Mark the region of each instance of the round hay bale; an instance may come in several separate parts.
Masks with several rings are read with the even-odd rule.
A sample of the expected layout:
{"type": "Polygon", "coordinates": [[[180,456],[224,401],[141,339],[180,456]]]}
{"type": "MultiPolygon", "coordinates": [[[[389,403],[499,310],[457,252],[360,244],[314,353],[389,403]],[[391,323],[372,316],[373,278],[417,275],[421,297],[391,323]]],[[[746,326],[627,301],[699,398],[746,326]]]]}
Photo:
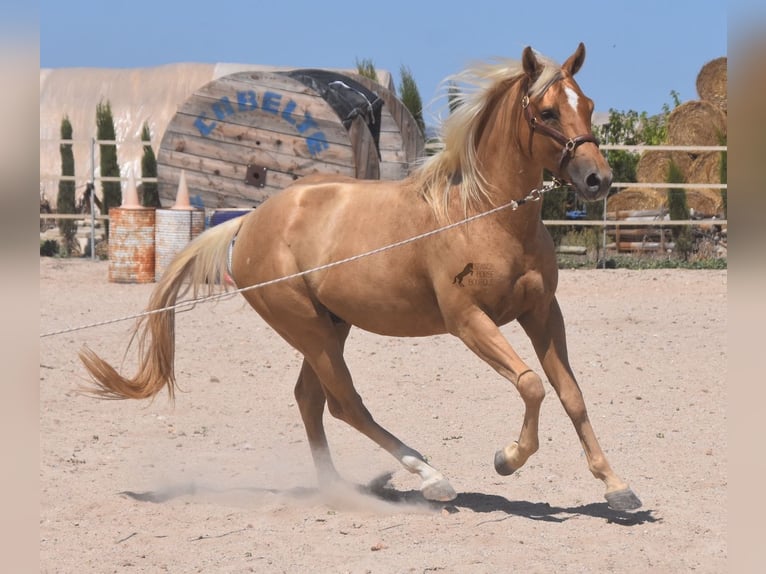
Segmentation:
{"type": "Polygon", "coordinates": [[[727,57],[721,57],[710,61],[703,66],[698,75],[696,81],[696,86],[697,92],[701,100],[708,101],[714,105],[724,113],[727,113],[727,57]]]}
{"type": "Polygon", "coordinates": [[[721,152],[707,152],[700,155],[694,160],[689,168],[687,175],[687,179],[688,183],[705,183],[716,184],[720,183],[721,156],[721,152]]]}
{"type": "Polygon", "coordinates": [[[636,176],[639,183],[663,183],[667,181],[670,163],[674,162],[685,176],[688,172],[692,163],[692,156],[686,152],[656,151],[646,151],[640,156],[636,170],[636,176]]]}
{"type": "Polygon", "coordinates": [[[669,114],[667,122],[668,131],[667,138],[667,143],[671,145],[698,146],[711,146],[720,145],[721,136],[725,137],[727,132],[726,116],[721,110],[711,103],[706,101],[689,101],[678,106],[669,114]]]}
{"type": "MultiPolygon", "coordinates": [[[[720,183],[721,154],[717,152],[710,152],[699,155],[690,167],[687,179],[688,183],[706,183],[715,184],[720,183]]],[[[696,212],[709,216],[717,215],[723,213],[723,204],[722,193],[720,189],[712,188],[708,189],[687,189],[687,203],[690,208],[694,208],[696,212]]]]}
{"type": "Polygon", "coordinates": [[[687,207],[694,210],[695,214],[701,216],[710,217],[722,214],[723,210],[723,201],[719,190],[709,189],[686,189],[686,197],[687,207]]]}
{"type": "Polygon", "coordinates": [[[657,210],[663,208],[666,203],[666,199],[664,191],[651,188],[626,188],[619,191],[607,199],[607,212],[642,210],[657,210]]]}

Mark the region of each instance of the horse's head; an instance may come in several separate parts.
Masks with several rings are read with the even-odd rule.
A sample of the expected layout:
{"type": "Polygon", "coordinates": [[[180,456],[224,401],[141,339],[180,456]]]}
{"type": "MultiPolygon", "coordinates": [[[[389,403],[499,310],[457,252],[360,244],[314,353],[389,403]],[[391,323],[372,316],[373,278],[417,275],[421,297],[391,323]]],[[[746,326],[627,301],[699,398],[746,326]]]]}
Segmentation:
{"type": "MultiPolygon", "coordinates": [[[[544,167],[559,178],[571,184],[584,200],[597,200],[606,196],[612,181],[612,171],[598,148],[598,142],[591,132],[591,118],[594,106],[592,100],[583,93],[573,78],[585,60],[585,47],[581,42],[575,53],[566,60],[554,81],[543,87],[542,92],[536,91],[523,95],[523,122],[527,125],[530,154],[542,160],[544,167]]],[[[531,48],[527,47],[523,50],[522,62],[527,86],[534,86],[542,76],[544,67],[531,48]]]]}

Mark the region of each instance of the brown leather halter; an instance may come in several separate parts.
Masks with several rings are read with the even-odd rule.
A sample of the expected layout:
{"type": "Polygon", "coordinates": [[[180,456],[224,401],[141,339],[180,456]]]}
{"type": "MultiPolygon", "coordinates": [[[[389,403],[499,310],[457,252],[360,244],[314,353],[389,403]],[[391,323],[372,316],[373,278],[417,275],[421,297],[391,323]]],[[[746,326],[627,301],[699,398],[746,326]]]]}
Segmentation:
{"type": "Polygon", "coordinates": [[[563,146],[559,167],[560,176],[563,177],[563,172],[569,160],[573,157],[578,146],[586,142],[593,143],[598,147],[600,143],[592,133],[580,135],[570,138],[565,135],[561,132],[539,121],[533,114],[530,108],[530,100],[528,95],[524,95],[521,103],[526,118],[530,128],[529,145],[530,151],[532,144],[532,138],[535,132],[537,131],[555,140],[563,146]]]}

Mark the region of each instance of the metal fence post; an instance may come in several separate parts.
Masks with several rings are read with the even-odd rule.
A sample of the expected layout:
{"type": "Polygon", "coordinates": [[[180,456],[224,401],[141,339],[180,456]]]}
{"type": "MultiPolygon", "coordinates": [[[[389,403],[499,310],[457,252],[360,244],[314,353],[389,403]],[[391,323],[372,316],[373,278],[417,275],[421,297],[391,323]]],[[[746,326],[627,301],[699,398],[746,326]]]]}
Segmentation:
{"type": "Polygon", "coordinates": [[[91,194],[90,198],[91,224],[90,244],[91,246],[91,259],[96,260],[95,247],[95,142],[96,142],[95,138],[91,138],[91,194]]]}

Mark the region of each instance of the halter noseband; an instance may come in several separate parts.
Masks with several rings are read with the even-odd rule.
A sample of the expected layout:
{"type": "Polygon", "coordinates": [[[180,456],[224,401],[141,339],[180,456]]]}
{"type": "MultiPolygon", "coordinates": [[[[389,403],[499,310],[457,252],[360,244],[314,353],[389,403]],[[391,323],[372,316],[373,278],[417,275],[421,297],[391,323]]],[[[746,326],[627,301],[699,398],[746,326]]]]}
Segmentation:
{"type": "Polygon", "coordinates": [[[530,106],[530,100],[528,95],[524,95],[521,104],[530,128],[529,145],[530,151],[532,144],[532,138],[536,130],[537,131],[555,140],[563,146],[561,157],[559,164],[559,171],[562,173],[568,162],[574,155],[577,148],[582,144],[587,142],[594,143],[598,148],[599,142],[593,134],[584,134],[569,138],[559,131],[546,125],[538,120],[532,113],[530,106]]]}

